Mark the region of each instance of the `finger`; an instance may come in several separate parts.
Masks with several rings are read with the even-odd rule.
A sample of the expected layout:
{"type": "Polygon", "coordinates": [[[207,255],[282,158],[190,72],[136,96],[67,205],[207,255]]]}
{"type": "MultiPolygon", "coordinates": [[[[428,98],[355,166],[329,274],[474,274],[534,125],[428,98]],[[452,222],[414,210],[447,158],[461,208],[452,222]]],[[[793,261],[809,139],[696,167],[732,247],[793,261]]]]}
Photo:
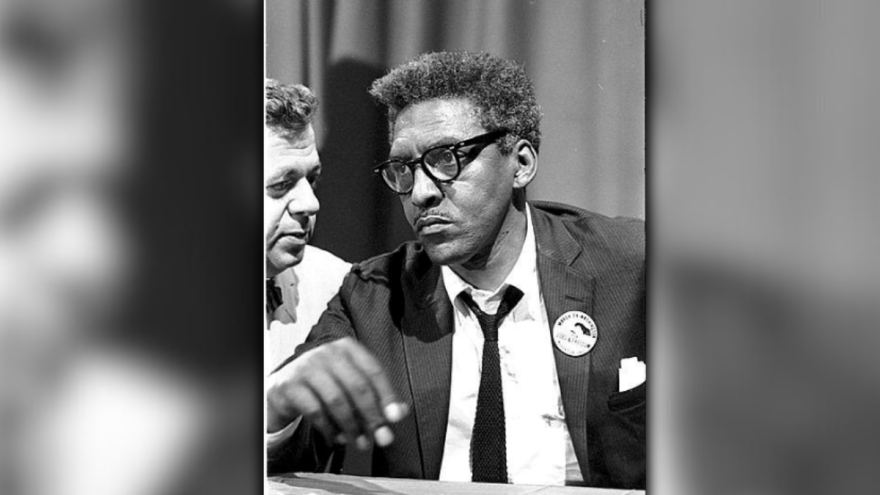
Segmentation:
{"type": "Polygon", "coordinates": [[[325,413],[323,405],[321,401],[314,391],[308,387],[299,387],[296,392],[291,393],[291,399],[295,401],[298,405],[302,415],[309,421],[312,426],[319,430],[324,437],[329,439],[333,439],[338,436],[339,430],[330,420],[325,413]]]}
{"type": "Polygon", "coordinates": [[[336,382],[345,392],[354,410],[355,419],[358,420],[358,435],[364,435],[368,438],[372,438],[374,430],[385,422],[381,406],[375,389],[366,375],[356,366],[350,363],[350,359],[348,355],[342,362],[347,363],[343,366],[336,366],[332,368],[336,382]]]}
{"type": "Polygon", "coordinates": [[[368,423],[371,438],[381,447],[389,446],[394,440],[394,434],[386,423],[400,421],[407,412],[406,404],[399,403],[382,367],[368,351],[359,346],[349,349],[353,366],[366,379],[372,393],[372,397],[365,393],[362,399],[367,403],[361,406],[361,411],[368,423]],[[384,391],[385,398],[383,399],[380,390],[384,391]]]}
{"type": "Polygon", "coordinates": [[[348,352],[352,362],[368,380],[375,391],[378,403],[384,421],[394,423],[400,421],[406,414],[408,408],[399,401],[380,363],[363,347],[358,346],[349,348],[348,352]]]}
{"type": "Polygon", "coordinates": [[[361,450],[366,450],[369,448],[370,444],[368,437],[362,435],[357,438],[356,443],[357,448],[361,450]]]}
{"type": "Polygon", "coordinates": [[[282,372],[272,374],[268,378],[266,395],[267,413],[267,431],[271,433],[280,430],[288,425],[303,413],[302,409],[298,404],[301,385],[284,374],[282,369],[282,372]]]}
{"type": "Polygon", "coordinates": [[[317,372],[310,374],[308,385],[317,397],[322,406],[322,412],[335,428],[337,433],[341,432],[350,441],[354,441],[359,434],[361,429],[353,408],[345,391],[335,379],[331,370],[323,367],[317,372]]]}
{"type": "Polygon", "coordinates": [[[328,439],[333,439],[340,431],[326,413],[324,406],[314,388],[309,383],[316,371],[321,372],[320,368],[313,366],[302,366],[308,359],[304,358],[292,362],[269,376],[267,392],[267,431],[272,432],[277,431],[287,426],[298,417],[303,416],[328,439]]]}

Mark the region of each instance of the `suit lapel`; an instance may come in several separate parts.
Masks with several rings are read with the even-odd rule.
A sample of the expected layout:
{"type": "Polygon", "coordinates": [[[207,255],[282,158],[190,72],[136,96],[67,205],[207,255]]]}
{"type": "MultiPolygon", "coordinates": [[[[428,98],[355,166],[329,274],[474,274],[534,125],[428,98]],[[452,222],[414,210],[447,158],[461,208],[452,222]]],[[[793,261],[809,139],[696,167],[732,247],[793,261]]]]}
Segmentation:
{"type": "Polygon", "coordinates": [[[448,419],[452,362],[453,314],[451,305],[442,283],[439,266],[430,265],[421,277],[417,275],[410,290],[404,290],[404,294],[412,294],[412,298],[407,297],[403,320],[401,325],[404,342],[405,357],[413,399],[413,411],[417,425],[418,441],[422,464],[422,473],[425,479],[439,479],[448,419]]]}
{"type": "MultiPolygon", "coordinates": [[[[539,211],[532,208],[532,218],[537,244],[537,265],[542,294],[546,309],[551,337],[554,324],[560,316],[569,311],[580,311],[591,316],[594,278],[576,269],[574,263],[582,253],[581,247],[562,225],[558,225],[539,211]]],[[[568,427],[584,479],[589,480],[589,469],[587,441],[587,403],[591,353],[578,357],[569,356],[561,351],[554,344],[553,348],[562,399],[568,427]]]]}

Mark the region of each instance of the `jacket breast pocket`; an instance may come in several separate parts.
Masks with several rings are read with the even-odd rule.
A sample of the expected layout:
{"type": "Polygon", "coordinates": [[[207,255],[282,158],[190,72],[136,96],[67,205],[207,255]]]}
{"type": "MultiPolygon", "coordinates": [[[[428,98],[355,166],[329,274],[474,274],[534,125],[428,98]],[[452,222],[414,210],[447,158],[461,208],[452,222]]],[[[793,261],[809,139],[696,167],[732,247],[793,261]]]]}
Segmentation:
{"type": "Polygon", "coordinates": [[[646,382],[643,383],[632,389],[622,392],[616,392],[609,395],[607,403],[608,408],[611,412],[624,414],[630,412],[635,412],[640,408],[643,412],[646,408],[646,382]]]}

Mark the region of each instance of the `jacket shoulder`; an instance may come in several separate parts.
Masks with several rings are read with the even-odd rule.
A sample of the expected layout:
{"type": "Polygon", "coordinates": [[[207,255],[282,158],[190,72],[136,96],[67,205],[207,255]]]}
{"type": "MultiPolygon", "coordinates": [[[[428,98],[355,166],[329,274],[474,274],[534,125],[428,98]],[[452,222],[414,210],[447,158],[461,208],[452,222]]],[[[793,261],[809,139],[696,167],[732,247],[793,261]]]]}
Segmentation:
{"type": "Polygon", "coordinates": [[[620,259],[638,263],[644,262],[645,254],[645,222],[641,219],[629,217],[611,217],[564,204],[544,201],[530,201],[536,215],[541,217],[555,228],[564,228],[576,241],[593,252],[604,251],[620,259]]]}
{"type": "Polygon", "coordinates": [[[392,251],[352,264],[351,275],[361,281],[386,284],[394,280],[400,280],[401,276],[407,273],[417,272],[421,268],[430,263],[420,243],[410,241],[402,244],[392,251]]]}

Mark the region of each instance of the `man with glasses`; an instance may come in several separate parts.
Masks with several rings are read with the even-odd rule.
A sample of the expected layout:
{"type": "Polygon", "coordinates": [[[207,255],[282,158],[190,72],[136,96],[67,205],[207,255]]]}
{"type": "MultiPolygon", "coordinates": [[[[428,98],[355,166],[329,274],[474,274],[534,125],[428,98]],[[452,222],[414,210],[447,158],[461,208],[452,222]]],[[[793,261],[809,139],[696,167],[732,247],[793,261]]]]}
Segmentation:
{"type": "Polygon", "coordinates": [[[520,65],[484,53],[428,53],[402,65],[374,83],[370,94],[388,109],[391,148],[388,160],[373,169],[397,195],[418,240],[355,266],[304,345],[269,380],[267,402],[269,434],[291,437],[283,451],[270,458],[270,470],[322,470],[339,444],[373,445],[373,475],[444,480],[553,485],[571,484],[632,488],[645,487],[645,381],[637,372],[645,362],[644,224],[638,220],[609,218],[560,204],[526,201],[526,188],[537,174],[540,114],[531,83],[520,65]]]}

